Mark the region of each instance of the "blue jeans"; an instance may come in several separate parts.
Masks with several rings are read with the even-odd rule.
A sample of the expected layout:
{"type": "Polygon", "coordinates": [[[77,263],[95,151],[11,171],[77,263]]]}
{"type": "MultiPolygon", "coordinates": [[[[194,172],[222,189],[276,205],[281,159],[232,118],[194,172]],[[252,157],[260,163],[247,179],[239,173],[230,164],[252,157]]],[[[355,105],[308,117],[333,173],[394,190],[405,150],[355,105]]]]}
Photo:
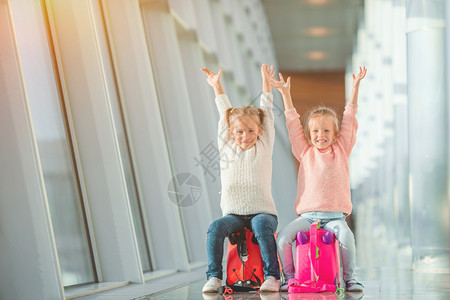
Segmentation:
{"type": "Polygon", "coordinates": [[[324,226],[323,228],[334,233],[339,242],[343,271],[344,282],[355,278],[355,264],[356,256],[355,239],[353,234],[348,226],[342,213],[326,212],[309,212],[301,215],[291,222],[283,229],[279,232],[277,240],[278,252],[279,252],[284,274],[286,281],[294,277],[294,263],[292,251],[292,246],[295,242],[298,231],[309,231],[311,223],[320,222],[324,226]]]}
{"type": "Polygon", "coordinates": [[[267,214],[258,214],[254,215],[247,215],[243,216],[235,215],[227,215],[212,222],[207,233],[207,243],[208,269],[206,273],[208,281],[212,276],[223,280],[222,266],[222,262],[224,250],[224,241],[230,234],[238,231],[246,227],[252,230],[259,244],[263,263],[264,279],[268,276],[273,276],[278,280],[280,277],[280,270],[278,261],[276,243],[274,235],[278,225],[278,220],[275,215],[267,214]]]}

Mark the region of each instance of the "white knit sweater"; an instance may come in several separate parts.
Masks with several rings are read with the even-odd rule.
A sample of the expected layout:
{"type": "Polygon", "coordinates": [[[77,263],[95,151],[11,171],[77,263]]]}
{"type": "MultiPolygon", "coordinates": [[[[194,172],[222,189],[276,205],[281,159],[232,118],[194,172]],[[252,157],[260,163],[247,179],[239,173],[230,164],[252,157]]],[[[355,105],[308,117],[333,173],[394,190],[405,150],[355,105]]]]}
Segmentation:
{"type": "Polygon", "coordinates": [[[272,197],[271,188],[272,162],[272,155],[275,135],[274,124],[274,118],[272,110],[273,96],[271,93],[262,93],[260,100],[260,107],[265,111],[266,115],[263,124],[262,132],[255,146],[243,152],[230,136],[224,116],[226,109],[231,107],[228,97],[224,94],[216,96],[216,104],[220,115],[220,119],[218,125],[218,144],[220,153],[221,181],[222,186],[221,199],[221,209],[224,216],[229,214],[248,215],[262,213],[277,215],[276,208],[272,197]]]}

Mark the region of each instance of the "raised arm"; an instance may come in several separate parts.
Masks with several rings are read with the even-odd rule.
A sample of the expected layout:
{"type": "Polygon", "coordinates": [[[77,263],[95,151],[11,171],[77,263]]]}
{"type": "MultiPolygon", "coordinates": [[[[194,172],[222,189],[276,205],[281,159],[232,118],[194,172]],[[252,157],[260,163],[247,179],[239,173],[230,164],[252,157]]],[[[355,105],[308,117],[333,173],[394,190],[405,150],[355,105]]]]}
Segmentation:
{"type": "Polygon", "coordinates": [[[201,70],[208,76],[207,81],[210,86],[214,89],[215,95],[216,96],[217,96],[224,93],[223,86],[222,88],[221,81],[222,70],[221,68],[217,74],[213,72],[206,68],[202,68],[201,70]]]}
{"type": "Polygon", "coordinates": [[[303,128],[301,125],[299,118],[300,117],[296,111],[293,105],[290,90],[290,78],[289,76],[285,82],[283,76],[280,72],[279,74],[280,80],[277,80],[273,78],[271,80],[271,86],[277,89],[282,94],[285,109],[286,123],[291,144],[293,153],[297,160],[300,162],[302,158],[302,154],[305,149],[309,145],[304,134],[303,128]]]}
{"type": "Polygon", "coordinates": [[[225,94],[222,86],[220,81],[222,72],[221,68],[217,74],[206,68],[200,69],[208,76],[207,81],[210,86],[214,89],[215,95],[215,102],[219,113],[218,132],[218,142],[219,150],[221,151],[230,139],[227,123],[225,119],[225,113],[228,108],[232,108],[230,102],[228,98],[225,94]]]}
{"type": "Polygon", "coordinates": [[[357,105],[358,97],[359,85],[361,80],[366,76],[367,70],[365,67],[359,67],[359,74],[355,76],[356,75],[352,74],[353,80],[352,90],[350,99],[350,103],[354,105],[357,105]]]}
{"type": "Polygon", "coordinates": [[[289,110],[293,108],[294,108],[292,101],[290,90],[290,78],[289,76],[285,82],[283,76],[280,72],[279,74],[280,80],[276,80],[276,79],[272,77],[270,83],[271,87],[276,88],[281,94],[283,99],[285,111],[289,110]]]}
{"type": "Polygon", "coordinates": [[[353,84],[350,99],[345,108],[341,124],[339,139],[347,153],[349,157],[356,141],[356,134],[358,127],[358,123],[356,118],[358,94],[360,81],[366,76],[367,70],[365,67],[359,67],[359,74],[357,75],[352,74],[353,80],[353,84]]]}
{"type": "Polygon", "coordinates": [[[274,143],[275,133],[274,125],[273,102],[273,96],[271,90],[270,84],[270,80],[273,76],[274,72],[273,66],[263,64],[261,66],[262,88],[262,92],[260,98],[260,109],[264,110],[265,116],[263,123],[262,129],[262,133],[258,138],[272,151],[274,143]]]}
{"type": "Polygon", "coordinates": [[[275,72],[275,71],[272,64],[271,66],[263,64],[261,67],[262,87],[262,92],[265,93],[271,93],[271,84],[270,86],[271,77],[272,79],[275,72]]]}

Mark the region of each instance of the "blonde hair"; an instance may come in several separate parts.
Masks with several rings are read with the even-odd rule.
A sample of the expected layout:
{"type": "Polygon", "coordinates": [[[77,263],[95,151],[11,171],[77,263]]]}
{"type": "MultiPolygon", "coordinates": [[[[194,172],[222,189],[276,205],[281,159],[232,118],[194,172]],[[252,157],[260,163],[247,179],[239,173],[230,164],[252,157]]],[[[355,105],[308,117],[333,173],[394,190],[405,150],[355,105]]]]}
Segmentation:
{"type": "Polygon", "coordinates": [[[331,117],[333,121],[336,135],[339,133],[340,129],[339,119],[335,110],[329,107],[323,106],[318,106],[309,112],[305,121],[304,132],[307,139],[310,144],[311,144],[311,137],[309,127],[309,123],[311,119],[318,117],[331,117]]]}
{"type": "Polygon", "coordinates": [[[265,115],[265,114],[264,110],[260,108],[256,109],[255,107],[251,106],[241,106],[243,107],[232,108],[228,108],[225,112],[225,120],[227,124],[227,125],[229,129],[234,122],[234,121],[241,118],[246,116],[251,118],[258,126],[262,126],[264,121],[265,115]]]}

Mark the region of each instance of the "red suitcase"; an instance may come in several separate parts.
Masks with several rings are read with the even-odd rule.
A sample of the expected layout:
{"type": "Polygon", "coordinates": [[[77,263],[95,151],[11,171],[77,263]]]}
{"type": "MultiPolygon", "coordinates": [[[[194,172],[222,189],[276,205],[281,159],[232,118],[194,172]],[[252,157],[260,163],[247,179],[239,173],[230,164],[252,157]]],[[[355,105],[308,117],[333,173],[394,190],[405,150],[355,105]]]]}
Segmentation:
{"type": "Polygon", "coordinates": [[[226,284],[234,290],[232,291],[247,291],[258,290],[264,280],[263,263],[259,246],[253,232],[245,228],[245,229],[237,233],[232,234],[229,238],[227,253],[227,277],[226,284]]]}

